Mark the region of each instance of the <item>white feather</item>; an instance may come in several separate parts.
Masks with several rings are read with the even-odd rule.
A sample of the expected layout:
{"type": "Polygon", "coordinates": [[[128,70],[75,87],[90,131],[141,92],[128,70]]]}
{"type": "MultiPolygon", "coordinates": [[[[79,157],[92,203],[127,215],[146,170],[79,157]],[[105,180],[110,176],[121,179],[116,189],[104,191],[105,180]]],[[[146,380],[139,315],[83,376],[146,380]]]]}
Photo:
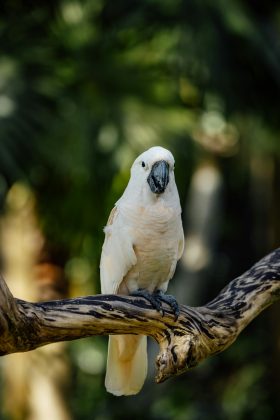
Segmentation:
{"type": "Polygon", "coordinates": [[[116,207],[112,211],[109,220],[112,219],[110,224],[104,228],[105,235],[105,239],[102,250],[100,266],[101,284],[101,292],[104,294],[113,294],[117,293],[119,287],[124,277],[133,265],[135,265],[137,261],[133,246],[133,233],[130,228],[126,226],[122,216],[116,207]]]}

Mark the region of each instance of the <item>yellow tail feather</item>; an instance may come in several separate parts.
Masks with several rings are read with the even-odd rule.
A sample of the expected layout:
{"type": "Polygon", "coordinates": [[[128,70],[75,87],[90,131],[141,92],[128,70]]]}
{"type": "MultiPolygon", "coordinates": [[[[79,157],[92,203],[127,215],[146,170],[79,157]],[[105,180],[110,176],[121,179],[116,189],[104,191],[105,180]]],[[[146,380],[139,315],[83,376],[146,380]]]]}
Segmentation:
{"type": "Polygon", "coordinates": [[[141,389],[144,383],[147,373],[147,336],[127,335],[115,335],[109,337],[106,378],[105,379],[105,384],[107,391],[117,396],[126,395],[133,395],[138,393],[141,389]]]}

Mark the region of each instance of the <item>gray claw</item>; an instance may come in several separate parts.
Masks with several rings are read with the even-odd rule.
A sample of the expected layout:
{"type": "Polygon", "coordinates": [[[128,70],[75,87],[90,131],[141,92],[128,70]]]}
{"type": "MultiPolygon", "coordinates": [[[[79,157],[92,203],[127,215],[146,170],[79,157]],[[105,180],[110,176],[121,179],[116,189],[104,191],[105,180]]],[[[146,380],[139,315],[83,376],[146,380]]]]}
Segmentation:
{"type": "Polygon", "coordinates": [[[173,295],[165,295],[162,291],[158,290],[154,293],[157,297],[157,299],[168,304],[174,314],[175,320],[177,320],[180,312],[180,309],[178,304],[177,301],[173,295]]]}
{"type": "Polygon", "coordinates": [[[170,295],[165,295],[162,291],[158,290],[152,293],[152,294],[147,291],[143,289],[140,289],[130,294],[132,296],[137,296],[142,297],[149,301],[153,308],[160,312],[163,317],[165,313],[164,310],[162,306],[162,302],[167,303],[170,307],[174,315],[175,319],[176,320],[177,320],[180,312],[179,306],[174,296],[170,295]]]}
{"type": "Polygon", "coordinates": [[[155,309],[162,314],[162,316],[164,315],[164,311],[163,310],[162,305],[159,299],[155,297],[155,295],[150,293],[143,289],[140,289],[130,294],[130,296],[137,296],[142,297],[149,301],[149,302],[152,306],[155,309]]]}

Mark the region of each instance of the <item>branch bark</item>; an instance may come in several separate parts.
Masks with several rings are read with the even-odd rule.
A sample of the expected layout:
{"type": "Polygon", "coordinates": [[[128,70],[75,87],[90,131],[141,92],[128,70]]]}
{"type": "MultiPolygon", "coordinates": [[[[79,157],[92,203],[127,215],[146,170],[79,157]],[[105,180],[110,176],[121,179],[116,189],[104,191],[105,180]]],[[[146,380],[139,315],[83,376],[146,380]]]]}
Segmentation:
{"type": "Polygon", "coordinates": [[[260,312],[280,298],[280,248],[272,252],[257,263],[245,273],[232,281],[220,292],[216,298],[204,306],[195,308],[181,305],[179,317],[176,322],[167,305],[164,316],[152,308],[145,298],[115,295],[99,295],[39,303],[31,303],[13,298],[3,278],[0,278],[0,355],[31,350],[49,343],[71,340],[94,335],[125,334],[141,334],[150,336],[158,342],[160,349],[156,362],[157,369],[156,382],[162,382],[171,376],[181,374],[192,368],[209,356],[223,351],[233,343],[241,332],[260,312]]]}

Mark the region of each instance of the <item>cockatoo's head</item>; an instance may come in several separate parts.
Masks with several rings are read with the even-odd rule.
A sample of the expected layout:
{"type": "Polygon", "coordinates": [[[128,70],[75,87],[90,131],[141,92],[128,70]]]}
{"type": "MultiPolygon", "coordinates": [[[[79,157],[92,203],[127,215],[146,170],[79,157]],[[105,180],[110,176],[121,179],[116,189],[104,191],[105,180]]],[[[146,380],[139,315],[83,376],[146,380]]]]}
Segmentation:
{"type": "Polygon", "coordinates": [[[180,202],[174,176],[174,158],[170,151],[162,147],[157,146],[149,149],[136,158],[131,168],[131,176],[128,184],[122,196],[116,204],[121,204],[127,206],[148,206],[157,203],[159,204],[164,202],[168,206],[178,207],[178,211],[180,211],[180,202]]]}
{"type": "Polygon", "coordinates": [[[173,175],[175,161],[173,155],[168,150],[158,146],[149,149],[140,155],[134,162],[131,169],[131,177],[138,180],[139,182],[144,181],[146,186],[149,186],[150,191],[156,195],[164,193],[170,181],[172,182],[174,178],[174,173],[173,175]]]}

